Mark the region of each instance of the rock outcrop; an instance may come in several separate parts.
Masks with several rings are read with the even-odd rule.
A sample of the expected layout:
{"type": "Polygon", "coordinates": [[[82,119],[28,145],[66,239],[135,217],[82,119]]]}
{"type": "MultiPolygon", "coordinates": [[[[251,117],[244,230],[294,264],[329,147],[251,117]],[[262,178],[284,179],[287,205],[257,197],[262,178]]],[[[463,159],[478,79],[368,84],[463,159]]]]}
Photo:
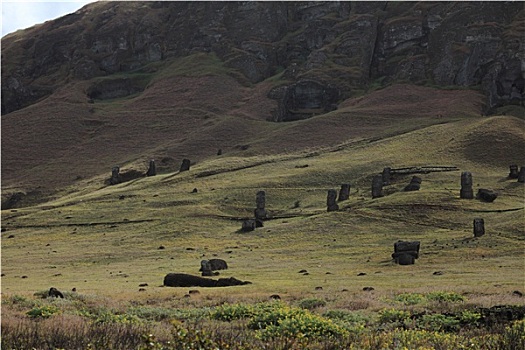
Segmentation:
{"type": "Polygon", "coordinates": [[[297,120],[335,109],[339,101],[373,85],[383,85],[401,81],[417,84],[432,84],[440,86],[481,87],[486,96],[487,109],[510,104],[523,104],[525,81],[523,74],[525,40],[520,29],[523,24],[524,10],[521,2],[225,2],[95,2],[70,15],[5,36],[2,40],[2,115],[18,110],[49,96],[60,86],[69,81],[92,80],[86,91],[87,97],[97,99],[121,97],[142,92],[147,87],[151,64],[200,52],[213,53],[228,67],[238,71],[248,83],[256,84],[279,73],[280,87],[271,91],[279,106],[272,118],[277,121],[297,120]],[[118,77],[112,74],[135,73],[118,77]]]}

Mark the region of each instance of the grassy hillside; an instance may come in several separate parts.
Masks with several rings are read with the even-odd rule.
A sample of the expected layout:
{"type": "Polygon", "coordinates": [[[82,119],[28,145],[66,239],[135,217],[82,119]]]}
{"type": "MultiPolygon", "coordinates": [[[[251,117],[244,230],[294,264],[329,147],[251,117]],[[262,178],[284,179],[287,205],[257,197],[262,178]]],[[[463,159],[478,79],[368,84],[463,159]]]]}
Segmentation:
{"type": "Polygon", "coordinates": [[[163,344],[174,336],[182,343],[188,345],[194,335],[200,339],[219,339],[233,348],[326,348],[328,343],[343,345],[336,338],[316,343],[316,339],[278,338],[263,344],[241,319],[224,328],[224,321],[205,321],[224,304],[237,316],[243,302],[265,311],[263,303],[274,293],[283,299],[264,314],[283,313],[289,307],[312,308],[318,322],[329,328],[325,315],[345,315],[351,319],[352,347],[376,349],[391,348],[391,337],[399,337],[397,317],[413,317],[404,343],[414,346],[463,346],[467,341],[482,344],[490,340],[494,349],[505,349],[506,344],[518,344],[519,323],[504,331],[505,323],[480,330],[467,328],[461,336],[442,333],[447,321],[457,325],[469,315],[479,320],[477,310],[503,304],[523,306],[524,264],[524,185],[507,178],[509,163],[523,164],[523,120],[511,117],[465,118],[375,140],[361,139],[335,145],[259,156],[219,156],[194,164],[188,172],[171,172],[110,186],[104,184],[107,174],[79,181],[55,199],[42,205],[2,211],[2,264],[3,324],[5,344],[39,344],[53,335],[55,345],[68,343],[79,332],[104,348],[125,349],[125,341],[142,342],[150,332],[163,344]],[[224,258],[230,267],[219,276],[251,281],[250,285],[221,288],[173,288],[161,286],[165,275],[173,271],[198,275],[201,259],[224,258]],[[459,170],[418,174],[423,181],[419,192],[403,192],[413,174],[395,175],[382,198],[371,199],[371,178],[385,168],[455,166],[459,170]],[[495,190],[499,197],[492,203],[459,198],[461,171],[472,171],[475,193],[479,187],[495,190]],[[414,265],[400,266],[392,262],[393,244],[399,240],[420,240],[422,252],[414,265]],[[256,192],[266,190],[266,206],[272,217],[250,234],[239,231],[243,219],[252,217],[256,192]],[[339,189],[340,183],[351,183],[350,199],[339,203],[340,211],[326,212],[327,189],[339,189]],[[40,301],[33,294],[42,295],[52,286],[67,293],[65,301],[40,301]],[[472,224],[475,217],[484,217],[486,234],[475,239],[472,224]],[[31,321],[46,310],[57,314],[42,324],[31,321]],[[121,325],[140,322],[127,330],[123,336],[121,325]],[[444,297],[447,301],[430,301],[430,297],[444,297]],[[106,331],[97,328],[97,322],[103,322],[106,331]],[[201,293],[189,295],[189,289],[196,289],[201,293]]]}
{"type": "Polygon", "coordinates": [[[138,283],[149,283],[148,295],[180,292],[158,287],[167,272],[197,273],[200,259],[218,256],[230,262],[231,268],[225,274],[255,282],[250,287],[232,288],[231,293],[304,293],[321,284],[328,293],[347,289],[356,292],[368,284],[382,290],[442,288],[479,293],[507,294],[522,287],[524,280],[515,273],[523,268],[523,185],[507,178],[509,163],[523,163],[519,149],[523,144],[523,121],[509,117],[466,120],[430,127],[377,141],[342,144],[338,147],[254,157],[219,157],[193,166],[189,172],[164,174],[111,186],[104,185],[102,176],[82,182],[67,195],[39,206],[2,212],[4,232],[2,236],[3,289],[4,293],[30,293],[54,285],[67,289],[75,287],[86,293],[138,295],[138,283]],[[423,183],[420,192],[402,192],[412,175],[398,175],[385,190],[388,196],[371,200],[371,177],[385,167],[424,166],[457,166],[459,171],[422,174],[423,183]],[[268,209],[274,218],[252,233],[240,233],[241,219],[250,217],[255,206],[255,193],[261,189],[266,191],[268,209]],[[400,240],[422,240],[422,256],[413,267],[394,265],[390,259],[394,242],[400,240]],[[494,203],[459,199],[460,171],[472,171],[475,193],[479,187],[494,189],[500,195],[494,203]],[[326,213],[326,191],[346,182],[351,184],[351,198],[340,203],[341,211],[326,213]],[[485,218],[487,235],[478,239],[473,238],[472,221],[475,216],[485,218]],[[489,131],[494,134],[477,153],[464,147],[489,131]],[[514,147],[507,152],[497,146],[503,137],[514,147]],[[308,269],[310,276],[297,275],[300,269],[308,269]],[[445,273],[437,278],[432,273],[439,270],[445,273]],[[366,273],[366,277],[356,276],[360,272],[366,273]]]}

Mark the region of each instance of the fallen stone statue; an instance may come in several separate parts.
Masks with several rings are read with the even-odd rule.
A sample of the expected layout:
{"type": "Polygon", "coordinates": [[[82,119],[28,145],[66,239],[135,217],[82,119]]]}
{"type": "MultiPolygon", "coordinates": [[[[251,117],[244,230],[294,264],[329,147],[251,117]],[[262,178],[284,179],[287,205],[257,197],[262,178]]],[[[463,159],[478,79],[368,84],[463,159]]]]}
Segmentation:
{"type": "Polygon", "coordinates": [[[223,287],[252,284],[248,281],[242,281],[237,279],[233,277],[227,278],[220,278],[216,280],[188,274],[180,273],[170,273],[165,276],[163,284],[164,286],[173,287],[223,287]]]}

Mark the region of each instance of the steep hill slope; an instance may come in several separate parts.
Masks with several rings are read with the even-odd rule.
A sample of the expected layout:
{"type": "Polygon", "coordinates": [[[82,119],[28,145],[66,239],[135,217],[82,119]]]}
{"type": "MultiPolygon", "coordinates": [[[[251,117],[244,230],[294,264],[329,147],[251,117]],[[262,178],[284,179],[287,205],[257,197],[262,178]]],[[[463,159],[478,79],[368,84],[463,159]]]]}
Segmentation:
{"type": "Polygon", "coordinates": [[[160,172],[176,171],[183,157],[197,163],[215,158],[220,148],[222,157],[268,155],[379,139],[436,124],[467,118],[478,118],[497,108],[524,118],[520,49],[523,45],[524,10],[520,3],[354,2],[248,2],[100,2],[91,4],[71,15],[11,34],[2,39],[2,202],[11,206],[24,206],[45,200],[71,185],[96,176],[108,177],[113,166],[144,172],[149,159],[157,160],[160,172]]]}

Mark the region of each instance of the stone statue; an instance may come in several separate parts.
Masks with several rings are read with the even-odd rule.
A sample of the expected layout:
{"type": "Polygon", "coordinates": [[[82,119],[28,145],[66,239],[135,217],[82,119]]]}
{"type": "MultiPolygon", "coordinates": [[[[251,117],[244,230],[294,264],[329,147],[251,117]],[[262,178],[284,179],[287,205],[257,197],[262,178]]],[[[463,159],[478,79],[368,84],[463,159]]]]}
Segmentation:
{"type": "Polygon", "coordinates": [[[462,172],[461,177],[461,183],[460,198],[465,199],[473,199],[474,197],[472,186],[472,176],[470,172],[462,172]]]}
{"type": "Polygon", "coordinates": [[[382,189],[383,185],[383,176],[381,175],[375,175],[372,181],[372,198],[374,198],[383,197],[383,193],[382,189]]]}
{"type": "Polygon", "coordinates": [[[328,212],[335,211],[339,210],[339,207],[336,202],[337,196],[337,191],[334,189],[330,189],[329,191],[328,189],[327,200],[327,210],[328,212]]]}
{"type": "Polygon", "coordinates": [[[339,193],[338,201],[343,201],[349,199],[350,188],[350,184],[342,184],[339,193]]]}
{"type": "Polygon", "coordinates": [[[484,223],[484,219],[480,218],[475,218],[473,221],[473,226],[474,236],[476,237],[480,237],[484,235],[485,233],[484,223]]]}
{"type": "Polygon", "coordinates": [[[149,166],[148,170],[146,174],[146,176],[155,176],[156,174],[156,169],[155,162],[153,159],[149,161],[149,166]]]}

